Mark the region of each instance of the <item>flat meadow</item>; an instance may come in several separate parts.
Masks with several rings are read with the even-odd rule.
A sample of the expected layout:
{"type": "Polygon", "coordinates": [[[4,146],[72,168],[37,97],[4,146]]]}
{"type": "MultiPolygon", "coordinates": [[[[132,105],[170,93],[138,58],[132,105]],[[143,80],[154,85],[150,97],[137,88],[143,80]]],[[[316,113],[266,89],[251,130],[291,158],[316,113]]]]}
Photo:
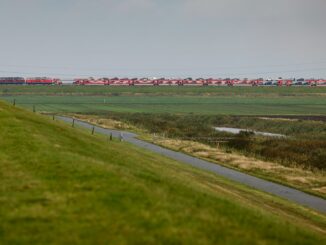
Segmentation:
{"type": "Polygon", "coordinates": [[[185,113],[219,115],[326,115],[326,87],[169,87],[121,87],[99,86],[73,86],[65,85],[63,86],[0,86],[0,98],[12,103],[15,99],[16,104],[30,109],[34,108],[39,111],[46,112],[71,112],[88,113],[112,111],[119,112],[168,113],[185,113]]]}

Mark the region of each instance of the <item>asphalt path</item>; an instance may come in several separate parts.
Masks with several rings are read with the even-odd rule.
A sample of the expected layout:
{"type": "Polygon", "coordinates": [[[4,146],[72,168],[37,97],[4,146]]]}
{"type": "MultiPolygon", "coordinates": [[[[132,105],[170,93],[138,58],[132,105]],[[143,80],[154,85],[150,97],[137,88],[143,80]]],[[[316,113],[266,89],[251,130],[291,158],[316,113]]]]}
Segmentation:
{"type": "MultiPolygon", "coordinates": [[[[266,180],[255,177],[254,176],[213,163],[179,152],[173,151],[145,141],[137,139],[137,135],[130,132],[117,130],[107,129],[85,122],[75,119],[74,124],[85,128],[92,129],[94,126],[94,131],[101,134],[108,135],[112,134],[112,136],[118,138],[122,136],[124,141],[131,143],[137,146],[162,155],[192,166],[198,168],[213,172],[226,178],[253,188],[258,190],[263,191],[288,200],[323,213],[326,214],[326,200],[322,198],[312,195],[306,193],[293,188],[289,187],[266,180]]],[[[57,119],[64,121],[68,123],[72,123],[73,119],[68,117],[56,116],[57,119]]]]}

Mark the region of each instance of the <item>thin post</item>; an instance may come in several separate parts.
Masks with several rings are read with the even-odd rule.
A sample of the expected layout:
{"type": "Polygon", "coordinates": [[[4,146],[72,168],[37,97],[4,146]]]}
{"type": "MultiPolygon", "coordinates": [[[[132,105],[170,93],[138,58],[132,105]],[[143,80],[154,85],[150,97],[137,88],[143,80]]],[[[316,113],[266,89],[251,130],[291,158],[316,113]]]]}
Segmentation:
{"type": "Polygon", "coordinates": [[[55,119],[55,115],[53,113],[52,118],[54,121],[55,119]]]}
{"type": "Polygon", "coordinates": [[[94,134],[95,128],[93,125],[92,132],[92,136],[94,134]]]}
{"type": "Polygon", "coordinates": [[[13,106],[17,105],[16,104],[16,99],[14,99],[13,102],[13,106]]]}
{"type": "Polygon", "coordinates": [[[113,137],[111,132],[110,134],[110,139],[109,137],[110,141],[112,141],[113,137]]]}
{"type": "Polygon", "coordinates": [[[75,121],[75,119],[73,119],[72,123],[72,127],[74,127],[75,121]]]}
{"type": "Polygon", "coordinates": [[[35,109],[35,105],[33,105],[33,111],[35,114],[36,110],[35,109]]]}
{"type": "Polygon", "coordinates": [[[122,143],[123,140],[123,135],[124,134],[120,133],[119,138],[122,143]]]}

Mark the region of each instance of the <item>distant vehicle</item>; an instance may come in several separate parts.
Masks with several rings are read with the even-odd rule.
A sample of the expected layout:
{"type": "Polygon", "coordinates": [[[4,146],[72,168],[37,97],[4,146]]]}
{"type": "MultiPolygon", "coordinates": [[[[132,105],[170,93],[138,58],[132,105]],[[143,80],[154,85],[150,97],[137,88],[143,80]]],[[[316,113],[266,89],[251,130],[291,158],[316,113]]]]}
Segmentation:
{"type": "Polygon", "coordinates": [[[107,85],[108,81],[108,80],[104,78],[96,79],[95,79],[91,77],[90,78],[84,79],[75,79],[73,83],[73,84],[78,85],[107,85]]]}
{"type": "Polygon", "coordinates": [[[44,77],[34,77],[32,78],[26,78],[26,80],[25,80],[27,85],[61,85],[62,83],[60,79],[44,77]]]}
{"type": "Polygon", "coordinates": [[[276,86],[277,85],[277,81],[273,80],[271,81],[267,81],[263,82],[262,86],[263,85],[264,86],[276,86]]]}
{"type": "Polygon", "coordinates": [[[109,79],[109,85],[112,86],[130,86],[135,85],[136,81],[134,80],[132,80],[128,78],[122,78],[120,79],[116,77],[117,78],[109,79]]]}
{"type": "MultiPolygon", "coordinates": [[[[326,79],[316,79],[312,78],[308,79],[300,78],[299,79],[289,78],[285,79],[280,77],[276,79],[267,78],[269,79],[257,78],[253,79],[243,78],[244,79],[236,78],[198,78],[194,79],[190,77],[186,78],[158,78],[154,77],[150,78],[120,78],[116,77],[110,78],[105,77],[101,78],[96,78],[90,77],[88,78],[77,78],[73,80],[73,85],[89,85],[124,86],[326,86],[326,79]]],[[[58,78],[40,77],[29,78],[17,77],[0,77],[0,85],[16,84],[25,85],[61,85],[62,81],[58,78]]]]}
{"type": "Polygon", "coordinates": [[[136,79],[134,83],[134,85],[139,85],[143,86],[154,85],[153,80],[152,80],[148,78],[143,78],[139,79],[136,79]]]}
{"type": "Polygon", "coordinates": [[[296,81],[291,84],[294,86],[305,86],[309,85],[309,83],[304,81],[296,81]]]}
{"type": "Polygon", "coordinates": [[[4,85],[21,85],[25,84],[25,79],[21,77],[0,77],[0,86],[1,84],[4,85]]]}

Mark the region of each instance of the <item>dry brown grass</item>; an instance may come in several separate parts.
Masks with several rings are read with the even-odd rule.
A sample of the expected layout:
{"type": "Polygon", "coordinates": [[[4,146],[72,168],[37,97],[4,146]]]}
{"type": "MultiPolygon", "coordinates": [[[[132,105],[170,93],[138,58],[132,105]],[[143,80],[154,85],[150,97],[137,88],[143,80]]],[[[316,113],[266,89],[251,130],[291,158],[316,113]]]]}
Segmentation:
{"type": "Polygon", "coordinates": [[[104,128],[117,129],[126,130],[130,130],[137,131],[139,130],[135,127],[129,124],[119,121],[111,119],[105,119],[98,116],[93,116],[95,115],[90,116],[88,115],[72,114],[71,116],[75,117],[74,118],[89,122],[90,123],[98,125],[104,128]]]}
{"type": "Polygon", "coordinates": [[[274,118],[264,117],[260,117],[258,118],[264,120],[279,121],[299,121],[299,119],[282,118],[274,118]]]}
{"type": "Polygon", "coordinates": [[[287,167],[274,162],[265,161],[242,155],[238,153],[226,153],[223,149],[211,147],[207,145],[195,142],[183,140],[178,140],[162,138],[156,138],[152,141],[155,143],[175,150],[184,152],[191,155],[202,158],[230,167],[242,170],[249,173],[256,174],[297,187],[299,187],[306,191],[312,192],[325,197],[326,191],[326,176],[325,172],[321,171],[316,172],[298,167],[287,167]]]}

